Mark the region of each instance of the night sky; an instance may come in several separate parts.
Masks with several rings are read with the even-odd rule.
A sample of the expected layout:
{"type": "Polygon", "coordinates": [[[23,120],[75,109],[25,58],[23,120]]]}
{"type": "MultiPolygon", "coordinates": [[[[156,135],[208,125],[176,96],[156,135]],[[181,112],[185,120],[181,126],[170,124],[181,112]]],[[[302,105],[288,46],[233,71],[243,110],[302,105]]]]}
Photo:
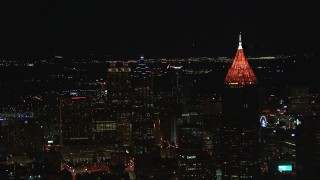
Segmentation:
{"type": "Polygon", "coordinates": [[[24,1],[18,3],[0,2],[0,58],[21,57],[25,58],[40,57],[49,57],[55,54],[65,56],[78,57],[93,54],[99,56],[106,56],[114,59],[123,58],[131,58],[136,59],[141,56],[165,58],[171,57],[208,56],[233,56],[237,47],[238,34],[241,30],[243,36],[243,43],[247,55],[256,56],[265,56],[283,54],[295,54],[310,53],[319,54],[320,31],[319,24],[319,9],[315,4],[302,1],[287,0],[262,3],[257,0],[253,1],[211,1],[189,0],[181,1],[147,0],[143,1],[135,0],[128,1],[118,0],[103,2],[93,1],[68,1],[49,0],[31,3],[24,1]]]}

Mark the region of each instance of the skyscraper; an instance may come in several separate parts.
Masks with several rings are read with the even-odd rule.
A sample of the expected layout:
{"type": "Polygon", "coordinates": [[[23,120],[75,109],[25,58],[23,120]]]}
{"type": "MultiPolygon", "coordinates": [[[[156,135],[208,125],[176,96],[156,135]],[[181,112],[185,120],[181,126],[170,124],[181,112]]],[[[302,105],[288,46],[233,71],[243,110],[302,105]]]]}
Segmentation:
{"type": "Polygon", "coordinates": [[[133,73],[133,82],[134,96],[133,109],[132,136],[133,144],[135,148],[136,152],[150,151],[154,144],[154,129],[153,112],[154,108],[153,87],[153,75],[148,67],[144,61],[144,59],[141,59],[138,64],[133,73]]]}
{"type": "Polygon", "coordinates": [[[131,75],[132,71],[127,62],[123,62],[120,67],[116,67],[116,63],[111,63],[111,65],[108,69],[107,86],[107,100],[109,108],[109,117],[110,121],[116,122],[117,135],[119,140],[124,147],[129,147],[131,144],[131,130],[132,108],[132,80],[131,75]]]}
{"type": "Polygon", "coordinates": [[[66,95],[61,97],[62,117],[62,130],[63,144],[66,145],[85,144],[93,142],[94,133],[93,128],[94,123],[93,123],[91,103],[92,103],[92,98],[88,94],[81,96],[72,96],[66,95]]]}
{"type": "Polygon", "coordinates": [[[221,128],[219,128],[221,139],[218,156],[217,156],[219,168],[221,168],[222,176],[227,179],[241,179],[256,178],[258,171],[257,167],[258,153],[258,107],[258,95],[256,86],[257,80],[244,54],[241,39],[241,33],[239,36],[239,45],[233,62],[225,78],[225,87],[223,93],[222,107],[223,117],[223,121],[221,124],[221,128]]]}

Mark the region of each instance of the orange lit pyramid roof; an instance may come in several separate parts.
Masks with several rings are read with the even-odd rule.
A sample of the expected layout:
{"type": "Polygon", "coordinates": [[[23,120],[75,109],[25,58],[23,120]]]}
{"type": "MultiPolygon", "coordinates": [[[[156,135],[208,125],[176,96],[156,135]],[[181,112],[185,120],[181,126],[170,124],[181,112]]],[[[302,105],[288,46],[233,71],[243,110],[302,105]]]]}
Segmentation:
{"type": "Polygon", "coordinates": [[[232,64],[228,71],[228,72],[225,78],[225,84],[232,85],[242,85],[255,84],[258,82],[257,81],[256,77],[247,60],[244,54],[244,52],[242,48],[241,35],[241,33],[240,32],[239,39],[239,44],[237,52],[232,64]]]}

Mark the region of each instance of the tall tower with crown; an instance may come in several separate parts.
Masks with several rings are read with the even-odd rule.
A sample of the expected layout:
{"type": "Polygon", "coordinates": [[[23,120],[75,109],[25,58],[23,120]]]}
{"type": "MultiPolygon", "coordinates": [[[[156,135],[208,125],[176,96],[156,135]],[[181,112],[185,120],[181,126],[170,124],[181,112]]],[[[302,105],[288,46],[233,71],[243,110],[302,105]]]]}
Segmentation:
{"type": "Polygon", "coordinates": [[[244,52],[242,47],[241,32],[239,35],[239,44],[237,52],[233,62],[225,78],[225,84],[228,85],[232,86],[236,86],[253,85],[257,83],[257,81],[256,77],[247,60],[244,54],[244,52]]]}
{"type": "Polygon", "coordinates": [[[257,79],[246,58],[242,47],[241,34],[240,32],[239,39],[239,45],[234,59],[230,68],[229,69],[224,81],[225,85],[223,93],[222,108],[223,116],[220,128],[221,141],[219,146],[220,150],[220,154],[218,160],[224,179],[256,179],[258,174],[258,128],[258,95],[256,86],[257,82],[257,79]]]}

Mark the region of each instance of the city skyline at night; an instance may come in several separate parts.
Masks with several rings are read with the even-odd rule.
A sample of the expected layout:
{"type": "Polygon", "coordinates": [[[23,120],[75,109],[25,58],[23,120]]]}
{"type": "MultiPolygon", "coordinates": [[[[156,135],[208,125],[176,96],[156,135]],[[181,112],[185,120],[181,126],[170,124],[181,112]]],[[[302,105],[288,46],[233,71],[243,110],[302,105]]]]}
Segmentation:
{"type": "Polygon", "coordinates": [[[236,179],[320,179],[320,80],[318,82],[320,61],[319,37],[316,23],[318,11],[313,2],[285,1],[276,3],[251,1],[219,2],[174,1],[166,3],[162,1],[143,1],[128,2],[120,0],[115,2],[50,1],[35,3],[22,2],[1,4],[0,19],[0,177],[4,179],[113,179],[117,180],[168,179],[208,179],[213,180],[236,179]]]}

